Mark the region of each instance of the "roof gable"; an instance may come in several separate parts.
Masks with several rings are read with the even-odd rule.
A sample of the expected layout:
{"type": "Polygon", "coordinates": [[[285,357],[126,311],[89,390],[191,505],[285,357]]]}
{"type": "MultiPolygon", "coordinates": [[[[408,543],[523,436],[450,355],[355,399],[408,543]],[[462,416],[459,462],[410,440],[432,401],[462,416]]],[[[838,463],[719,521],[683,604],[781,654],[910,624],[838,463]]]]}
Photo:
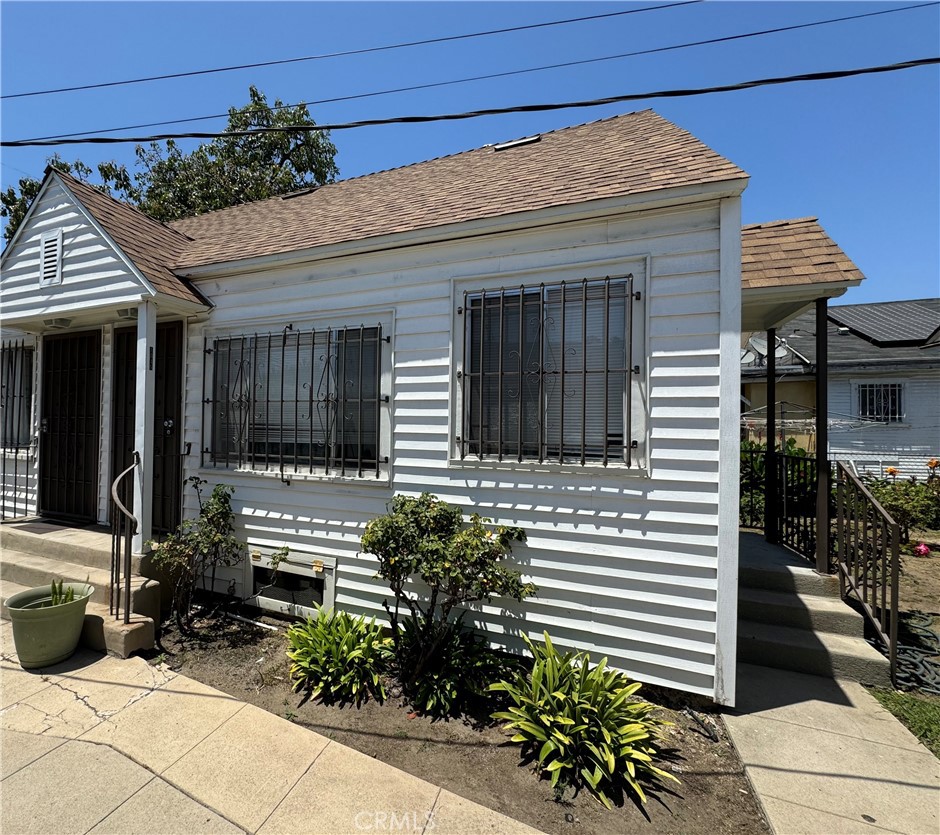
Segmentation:
{"type": "Polygon", "coordinates": [[[54,174],[88,212],[157,292],[186,301],[207,305],[207,300],[185,279],[174,274],[169,265],[181,254],[190,242],[185,235],[151,218],[129,204],[115,199],[90,185],[56,170],[54,174]]]}
{"type": "Polygon", "coordinates": [[[649,110],[550,132],[524,141],[503,143],[343,181],[299,193],[233,207],[173,222],[170,226],[194,240],[175,261],[179,270],[434,227],[670,188],[745,179],[747,174],[685,131],[649,110]]]}

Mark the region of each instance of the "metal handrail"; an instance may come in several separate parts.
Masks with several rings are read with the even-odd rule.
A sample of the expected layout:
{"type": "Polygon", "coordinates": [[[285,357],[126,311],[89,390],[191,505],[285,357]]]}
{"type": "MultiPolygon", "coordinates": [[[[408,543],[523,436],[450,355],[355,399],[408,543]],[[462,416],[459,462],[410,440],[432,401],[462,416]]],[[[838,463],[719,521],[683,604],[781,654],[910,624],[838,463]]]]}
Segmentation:
{"type": "Polygon", "coordinates": [[[109,588],[109,613],[119,618],[121,599],[121,539],[124,539],[123,561],[124,565],[124,623],[128,625],[130,618],[130,597],[132,538],[139,528],[139,520],[124,504],[119,497],[118,488],[122,480],[140,464],[139,452],[133,451],[133,463],[117,476],[111,486],[111,497],[115,507],[122,514],[112,513],[112,520],[111,584],[109,588]]]}
{"type": "Polygon", "coordinates": [[[897,665],[898,591],[900,564],[900,531],[898,523],[884,509],[862,482],[844,463],[837,464],[837,563],[842,596],[855,598],[879,640],[887,650],[892,681],[896,682],[897,665]]]}

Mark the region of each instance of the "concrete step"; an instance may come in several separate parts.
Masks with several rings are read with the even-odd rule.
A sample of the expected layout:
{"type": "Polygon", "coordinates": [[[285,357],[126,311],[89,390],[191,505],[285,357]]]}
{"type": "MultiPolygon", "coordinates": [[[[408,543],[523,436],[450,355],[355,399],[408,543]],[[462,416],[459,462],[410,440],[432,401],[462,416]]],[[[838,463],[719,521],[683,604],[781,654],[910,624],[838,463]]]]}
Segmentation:
{"type": "MultiPolygon", "coordinates": [[[[125,659],[135,652],[153,649],[155,645],[155,624],[152,618],[138,614],[131,615],[129,624],[123,624],[123,617],[117,620],[109,611],[107,605],[90,601],[86,605],[86,611],[80,642],[80,646],[100,652],[105,652],[125,659]]],[[[0,606],[0,619],[9,620],[8,610],[5,604],[7,598],[30,587],[10,582],[4,580],[0,594],[3,602],[0,606]]]]}
{"type": "MultiPolygon", "coordinates": [[[[63,560],[72,563],[109,570],[111,562],[111,536],[109,532],[99,527],[71,528],[39,520],[30,520],[0,525],[0,549],[32,554],[43,557],[63,560]]],[[[132,556],[132,573],[139,573],[141,556],[132,556]]]]}
{"type": "Polygon", "coordinates": [[[758,665],[829,677],[846,678],[873,685],[890,686],[890,666],[888,660],[861,637],[852,637],[824,632],[814,632],[799,628],[740,620],[738,624],[738,662],[758,665]]]}
{"type": "Polygon", "coordinates": [[[740,588],[739,593],[738,615],[740,619],[760,623],[780,625],[847,636],[862,636],[864,632],[864,621],[861,615],[839,598],[751,588],[740,588]]]}
{"type": "MultiPolygon", "coordinates": [[[[91,602],[107,605],[110,580],[110,570],[36,555],[4,548],[2,561],[0,561],[0,579],[31,588],[49,585],[54,579],[69,582],[90,582],[95,588],[91,602]]],[[[160,591],[158,582],[138,575],[131,575],[131,611],[148,617],[159,623],[160,616],[160,591]]]]}
{"type": "Polygon", "coordinates": [[[816,573],[814,569],[797,565],[743,565],[739,566],[739,588],[743,589],[747,588],[831,598],[840,598],[840,588],[838,578],[833,575],[821,575],[816,573]]]}

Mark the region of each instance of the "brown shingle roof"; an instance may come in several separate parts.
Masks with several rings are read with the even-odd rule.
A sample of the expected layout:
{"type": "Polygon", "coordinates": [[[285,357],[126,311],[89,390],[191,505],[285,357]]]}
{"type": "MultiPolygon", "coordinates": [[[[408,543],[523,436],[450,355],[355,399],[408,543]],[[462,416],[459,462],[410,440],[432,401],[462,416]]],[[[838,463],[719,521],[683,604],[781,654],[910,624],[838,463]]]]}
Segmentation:
{"type": "Polygon", "coordinates": [[[173,222],[171,227],[194,240],[174,262],[178,270],[246,258],[276,254],[390,234],[680,186],[747,178],[747,174],[685,131],[649,110],[542,134],[539,140],[498,151],[491,146],[339,182],[286,199],[276,198],[245,204],[173,222]]]}
{"type": "Polygon", "coordinates": [[[207,305],[206,299],[185,279],[175,275],[169,267],[191,242],[184,234],[150,218],[129,204],[117,200],[89,185],[57,170],[57,175],[158,292],[181,299],[207,305]]]}
{"type": "Polygon", "coordinates": [[[742,230],[742,289],[807,284],[856,281],[865,278],[860,270],[825,232],[814,216],[745,226],[742,230]]]}

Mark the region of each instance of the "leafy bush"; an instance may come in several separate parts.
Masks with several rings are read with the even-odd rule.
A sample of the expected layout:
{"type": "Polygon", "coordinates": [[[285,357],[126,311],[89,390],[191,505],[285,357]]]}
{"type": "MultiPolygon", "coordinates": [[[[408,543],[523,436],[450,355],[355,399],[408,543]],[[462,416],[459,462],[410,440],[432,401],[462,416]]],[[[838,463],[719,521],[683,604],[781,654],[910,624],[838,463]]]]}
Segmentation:
{"type": "Polygon", "coordinates": [[[550,775],[552,785],[559,797],[568,786],[576,790],[586,787],[606,808],[627,789],[646,803],[642,782],[678,781],[674,776],[654,765],[659,728],[667,723],[653,716],[654,705],[632,698],[640,686],[618,671],[606,669],[606,659],[591,667],[587,653],[571,652],[559,655],[546,632],[543,647],[526,640],[535,659],[531,672],[520,672],[511,680],[491,684],[491,690],[503,691],[512,699],[513,707],[493,714],[493,718],[505,720],[507,730],[516,731],[512,740],[523,744],[523,754],[533,757],[542,776],[550,775]]]}
{"type": "Polygon", "coordinates": [[[203,501],[201,489],[206,482],[194,476],[189,481],[195,489],[199,502],[200,512],[198,518],[186,520],[163,542],[153,544],[153,564],[169,578],[173,591],[173,607],[180,632],[186,634],[191,630],[193,599],[201,578],[205,584],[206,573],[210,575],[213,591],[217,567],[236,565],[243,557],[245,546],[234,534],[234,516],[231,506],[232,487],[225,485],[216,485],[207,500],[203,501]]]}
{"type": "MultiPolygon", "coordinates": [[[[511,552],[511,542],[526,540],[524,531],[516,527],[487,527],[488,520],[474,513],[466,524],[461,509],[425,492],[419,497],[395,496],[390,513],[369,522],[362,537],[362,550],[379,558],[378,576],[388,583],[395,597],[394,610],[384,601],[390,619],[402,689],[418,710],[438,713],[444,703],[460,704],[462,697],[449,695],[454,680],[445,669],[448,663],[443,647],[457,640],[453,615],[458,606],[499,596],[520,600],[537,591],[534,585],[523,582],[520,573],[499,563],[511,552]],[[404,627],[400,617],[402,608],[410,612],[412,623],[404,627]],[[428,682],[440,681],[441,687],[429,687],[428,682]],[[433,690],[433,704],[429,699],[433,690]]],[[[460,645],[462,651],[470,651],[468,642],[460,645]]]]}
{"type": "Polygon", "coordinates": [[[911,529],[916,528],[940,529],[940,478],[932,474],[924,481],[918,481],[916,477],[904,480],[867,477],[865,480],[871,493],[899,525],[902,543],[909,543],[911,529]]]}
{"type": "Polygon", "coordinates": [[[425,661],[422,674],[415,676],[411,675],[424,654],[419,622],[412,618],[407,618],[401,623],[397,662],[400,678],[404,680],[413,679],[407,694],[414,705],[424,713],[437,718],[474,712],[494,699],[488,686],[518,667],[519,661],[492,650],[486,641],[458,620],[448,624],[433,655],[425,661]]]}
{"type": "Polygon", "coordinates": [[[371,695],[381,703],[386,697],[382,676],[386,674],[391,660],[391,639],[384,636],[382,627],[376,624],[374,618],[368,621],[363,617],[355,617],[345,612],[319,608],[316,617],[289,629],[287,635],[289,647],[287,654],[291,661],[290,676],[296,690],[306,687],[314,698],[318,697],[327,704],[339,702],[355,702],[358,706],[371,695]]]}

